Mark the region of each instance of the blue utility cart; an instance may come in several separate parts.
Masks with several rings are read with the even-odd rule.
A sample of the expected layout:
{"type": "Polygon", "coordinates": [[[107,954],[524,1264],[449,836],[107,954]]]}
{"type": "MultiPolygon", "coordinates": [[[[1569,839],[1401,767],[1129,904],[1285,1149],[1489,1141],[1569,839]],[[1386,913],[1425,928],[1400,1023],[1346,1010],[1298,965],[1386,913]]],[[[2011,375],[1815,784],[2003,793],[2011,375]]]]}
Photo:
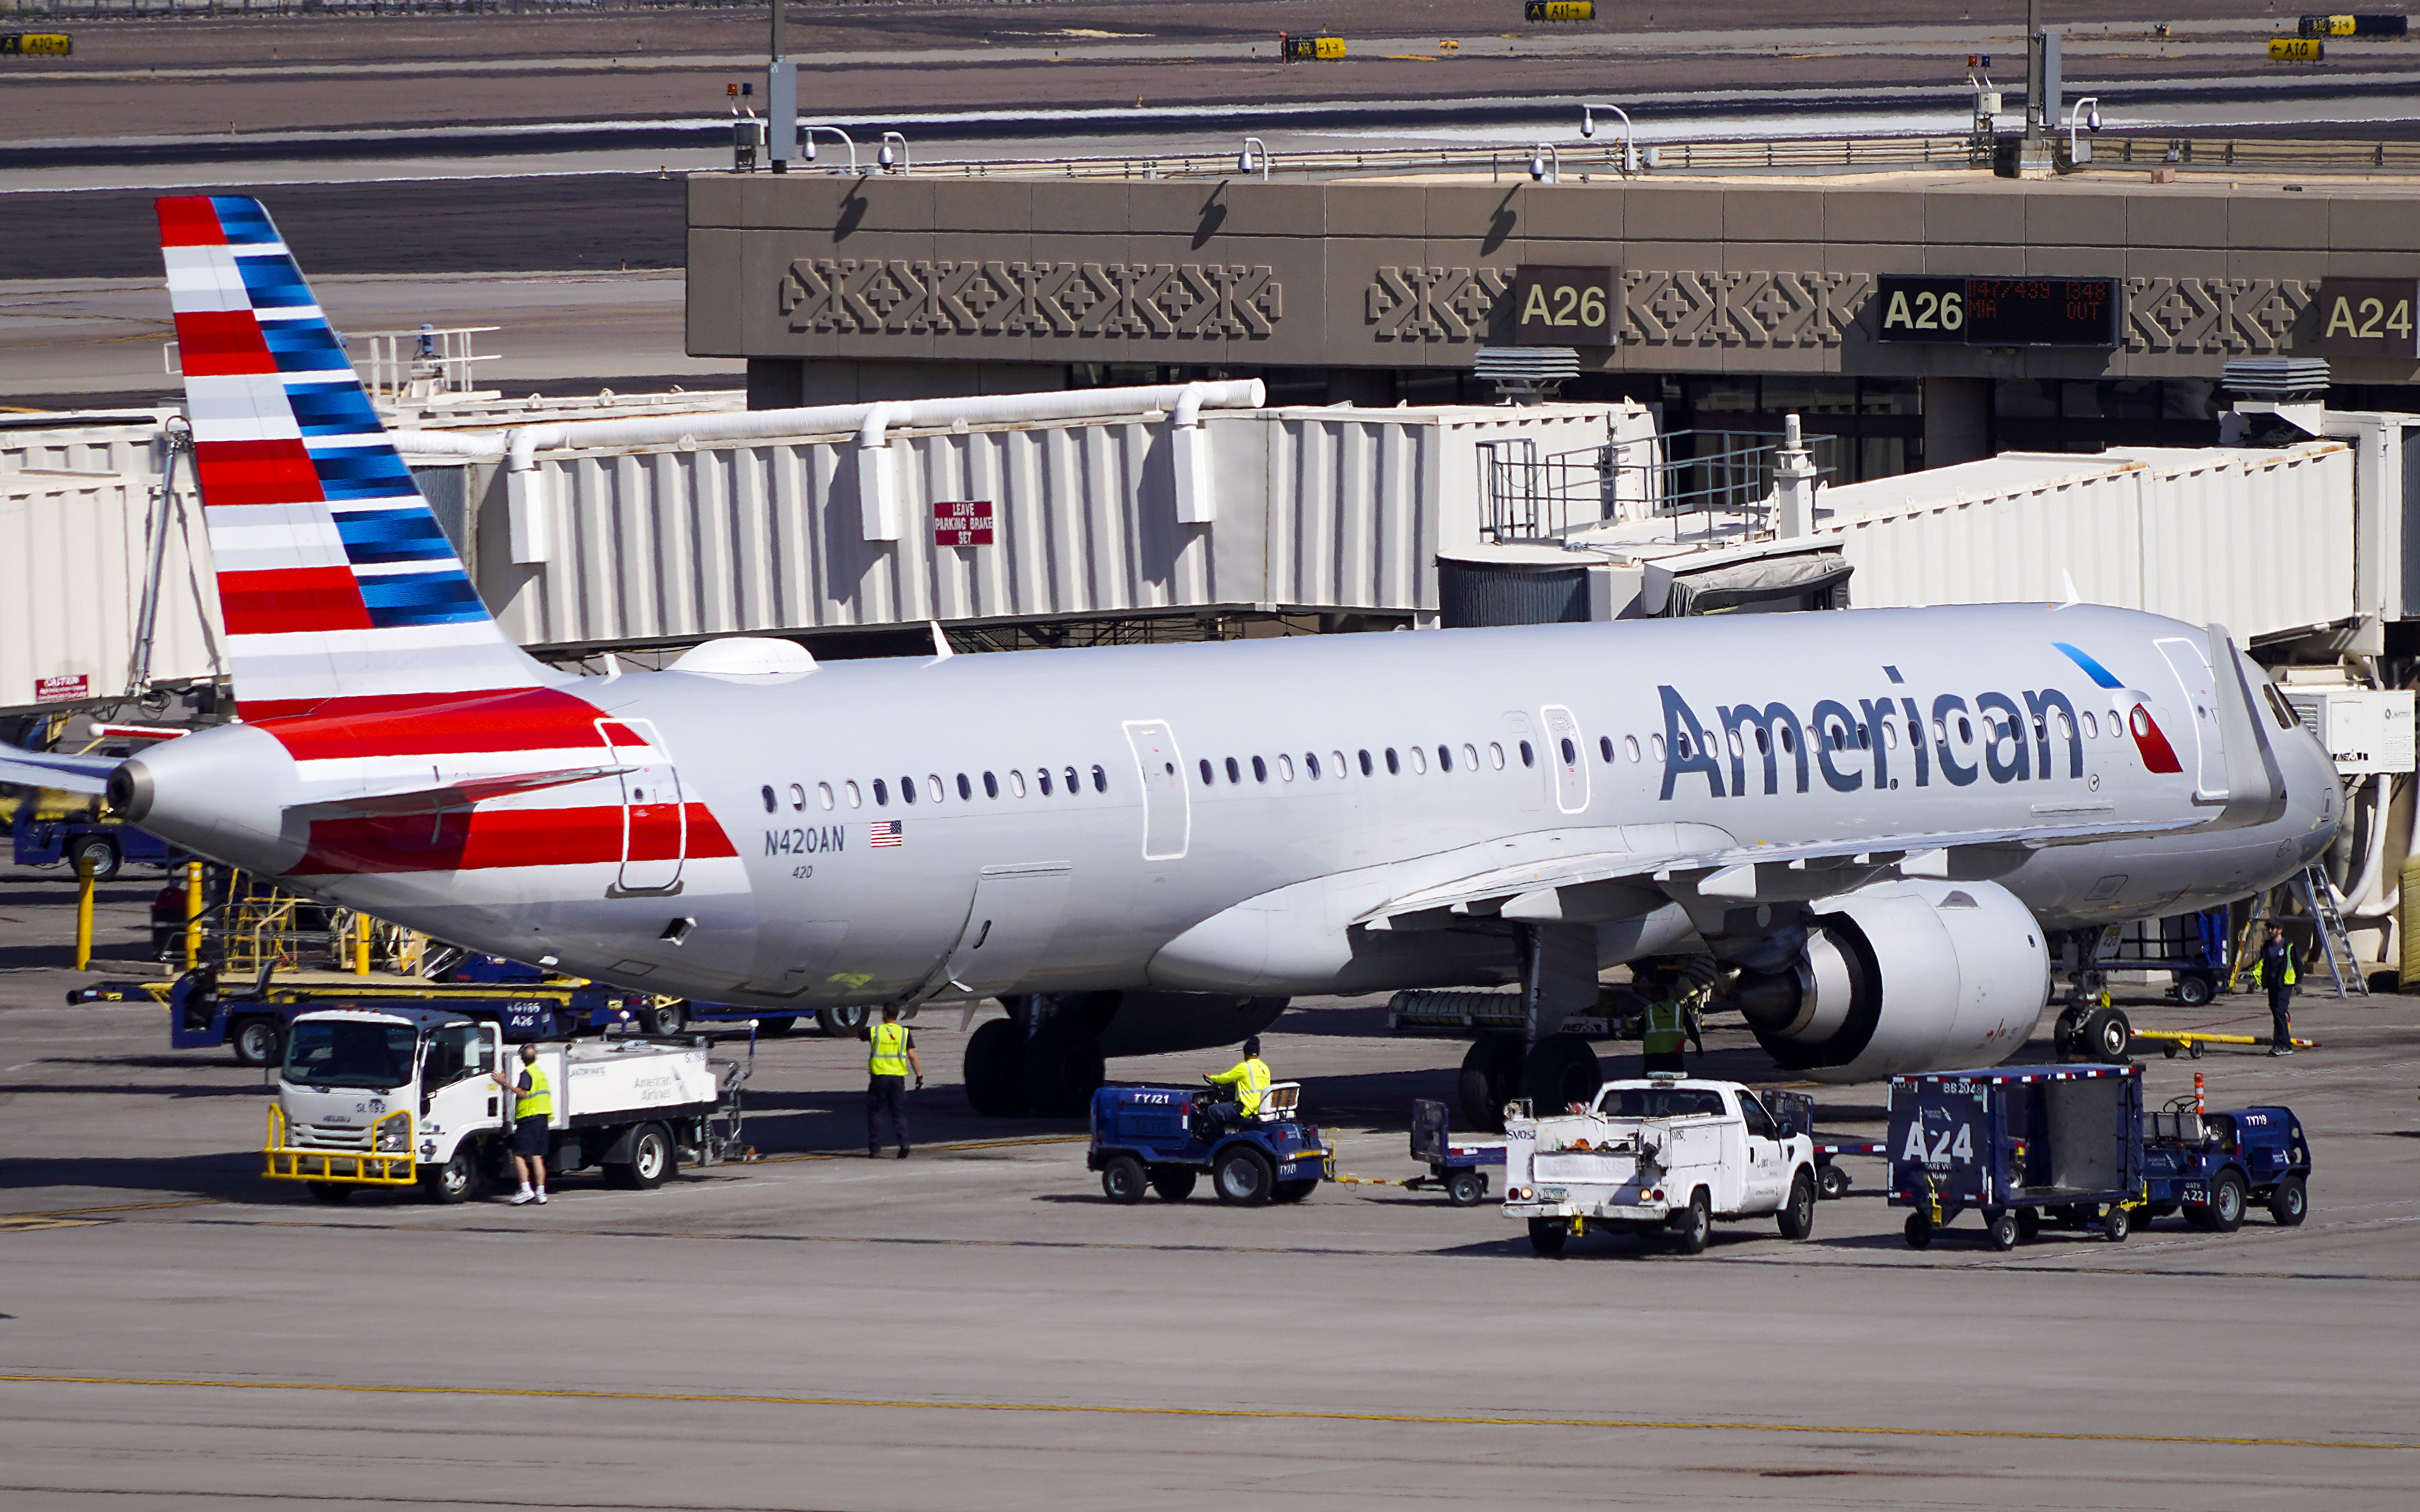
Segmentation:
{"type": "Polygon", "coordinates": [[[1094,1092],[1090,1110],[1092,1137],[1087,1167],[1100,1173],[1105,1194],[1115,1203],[1140,1202],[1147,1189],[1172,1202],[1189,1196],[1201,1173],[1207,1172],[1220,1201],[1248,1206],[1302,1200],[1320,1183],[1327,1152],[1321,1130],[1295,1119],[1300,1085],[1282,1081],[1269,1086],[1259,1113],[1233,1127],[1208,1128],[1202,1111],[1224,1100],[1218,1089],[1106,1084],[1094,1092]]]}
{"type": "Polygon", "coordinates": [[[1429,1165],[1429,1178],[1414,1178],[1403,1183],[1409,1189],[1431,1184],[1444,1191],[1451,1206],[1475,1207],[1486,1198],[1488,1182],[1485,1167],[1503,1169],[1507,1150],[1502,1140],[1454,1139],[1450,1131],[1445,1103],[1416,1099],[1410,1135],[1410,1155],[1414,1161],[1429,1165]]]}
{"type": "Polygon", "coordinates": [[[2141,1068],[2084,1064],[2005,1068],[1896,1076],[1890,1081],[1887,1134],[1891,1205],[1911,1208],[1904,1233],[1911,1247],[1926,1248],[1935,1233],[1969,1208],[1980,1211],[1986,1236],[1995,1248],[2009,1249],[2041,1227],[2045,1215],[2078,1226],[2096,1225],[2115,1242],[2125,1240],[2144,1197],[2141,1068]]]}
{"type": "Polygon", "coordinates": [[[2277,1226],[2297,1227],[2306,1218],[2310,1150],[2297,1117],[2287,1107],[2271,1105],[2214,1112],[2200,1111],[2194,1097],[2182,1097],[2148,1115],[2145,1135],[2145,1218],[2179,1213],[2193,1227],[2229,1233],[2239,1227],[2252,1203],[2265,1204],[2277,1226]]]}

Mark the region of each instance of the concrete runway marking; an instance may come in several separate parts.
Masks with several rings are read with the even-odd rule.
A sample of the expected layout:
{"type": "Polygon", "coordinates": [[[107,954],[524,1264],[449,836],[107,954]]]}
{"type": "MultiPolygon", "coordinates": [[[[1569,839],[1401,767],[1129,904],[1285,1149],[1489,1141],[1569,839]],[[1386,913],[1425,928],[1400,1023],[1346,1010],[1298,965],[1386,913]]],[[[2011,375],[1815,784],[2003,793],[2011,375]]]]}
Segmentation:
{"type": "Polygon", "coordinates": [[[1878,1437],[2408,1452],[2420,1448],[2420,1442],[2326,1441],[2253,1436],[2133,1434],[2082,1431],[1941,1428],[1912,1427],[1673,1419],[1544,1418],[1503,1415],[1386,1413],[1309,1409],[1292,1410],[791,1396],[738,1393],[660,1393],[576,1389],[150,1378],[0,1372],[0,1382],[248,1391],[286,1391],[382,1396],[423,1396],[576,1401],[665,1402],[952,1412],[1430,1426],[1702,1431],[1787,1435],[1851,1435],[1878,1437]]]}

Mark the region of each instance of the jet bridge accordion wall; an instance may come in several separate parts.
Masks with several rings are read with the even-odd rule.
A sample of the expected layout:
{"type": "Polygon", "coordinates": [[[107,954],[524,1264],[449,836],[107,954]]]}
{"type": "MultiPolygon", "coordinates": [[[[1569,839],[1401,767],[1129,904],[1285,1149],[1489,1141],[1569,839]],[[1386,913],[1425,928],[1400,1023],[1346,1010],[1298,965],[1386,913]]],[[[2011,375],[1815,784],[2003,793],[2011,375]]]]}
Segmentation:
{"type": "Polygon", "coordinates": [[[1439,545],[1476,539],[1479,440],[1508,435],[1533,437],[1543,451],[1601,445],[1613,406],[1418,409],[1291,409],[1202,413],[1211,450],[1213,518],[1181,523],[1172,477],[1171,425],[1161,414],[890,432],[879,465],[892,468],[901,530],[897,541],[865,538],[857,435],[537,455],[552,548],[544,563],[514,562],[503,470],[483,467],[472,577],[509,634],[528,645],[605,644],[750,632],[987,620],[1053,620],[1219,609],[1297,609],[1434,614],[1439,545]],[[968,501],[989,505],[989,544],[944,544],[935,538],[936,509],[968,501]]]}

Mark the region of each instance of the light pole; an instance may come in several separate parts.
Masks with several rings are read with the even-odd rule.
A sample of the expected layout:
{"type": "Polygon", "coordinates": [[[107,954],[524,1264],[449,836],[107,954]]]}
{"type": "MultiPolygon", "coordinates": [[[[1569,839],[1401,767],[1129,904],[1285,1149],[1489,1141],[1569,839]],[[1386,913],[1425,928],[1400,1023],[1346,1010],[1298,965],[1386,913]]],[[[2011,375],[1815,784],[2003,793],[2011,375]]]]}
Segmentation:
{"type": "Polygon", "coordinates": [[[771,171],[785,174],[797,147],[796,122],[798,111],[796,67],[785,58],[784,0],[770,0],[770,26],[767,125],[771,171]]]}
{"type": "Polygon", "coordinates": [[[1624,140],[1623,171],[1626,175],[1636,175],[1638,171],[1638,157],[1633,124],[1626,112],[1621,107],[1607,103],[1584,104],[1582,135],[1592,139],[1594,132],[1592,111],[1600,109],[1608,111],[1619,116],[1622,124],[1624,140]]]}

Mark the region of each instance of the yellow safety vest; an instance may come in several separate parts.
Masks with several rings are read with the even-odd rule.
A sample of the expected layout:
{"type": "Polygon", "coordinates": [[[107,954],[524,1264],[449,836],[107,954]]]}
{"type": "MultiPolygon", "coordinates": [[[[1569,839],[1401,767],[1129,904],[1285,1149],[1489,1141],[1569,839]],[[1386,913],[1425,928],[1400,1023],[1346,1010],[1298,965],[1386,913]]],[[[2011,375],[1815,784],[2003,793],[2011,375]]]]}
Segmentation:
{"type": "Polygon", "coordinates": [[[1641,1041],[1645,1053],[1652,1055],[1674,1054],[1680,1051],[1685,1040],[1684,1013],[1683,1004],[1679,1000],[1668,999],[1651,1004],[1646,1012],[1641,1041]]]}
{"type": "Polygon", "coordinates": [[[1256,1057],[1245,1059],[1225,1072],[1216,1074],[1209,1078],[1214,1083],[1237,1086],[1241,1114],[1247,1117],[1255,1116],[1260,1109],[1264,1094],[1272,1080],[1271,1072],[1264,1061],[1256,1057]]]}
{"type": "Polygon", "coordinates": [[[871,1053],[868,1067],[869,1074],[875,1076],[907,1076],[909,1069],[906,1056],[909,1031],[906,1026],[898,1023],[878,1023],[870,1032],[871,1053]]]}
{"type": "Polygon", "coordinates": [[[536,1116],[551,1117],[552,1105],[550,1087],[546,1074],[538,1065],[533,1063],[522,1068],[532,1082],[529,1088],[518,1092],[515,1107],[516,1119],[536,1116]]]}

